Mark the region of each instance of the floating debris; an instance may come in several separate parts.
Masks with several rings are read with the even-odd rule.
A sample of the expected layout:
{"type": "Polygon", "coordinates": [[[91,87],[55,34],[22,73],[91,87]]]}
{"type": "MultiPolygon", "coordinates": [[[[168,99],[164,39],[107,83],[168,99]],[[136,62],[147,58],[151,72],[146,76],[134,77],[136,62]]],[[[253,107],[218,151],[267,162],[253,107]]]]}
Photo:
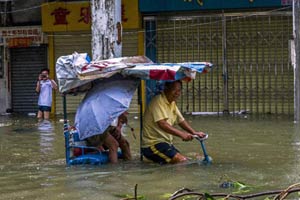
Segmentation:
{"type": "Polygon", "coordinates": [[[28,113],[28,116],[32,116],[35,117],[36,115],[36,113],[28,113]]]}

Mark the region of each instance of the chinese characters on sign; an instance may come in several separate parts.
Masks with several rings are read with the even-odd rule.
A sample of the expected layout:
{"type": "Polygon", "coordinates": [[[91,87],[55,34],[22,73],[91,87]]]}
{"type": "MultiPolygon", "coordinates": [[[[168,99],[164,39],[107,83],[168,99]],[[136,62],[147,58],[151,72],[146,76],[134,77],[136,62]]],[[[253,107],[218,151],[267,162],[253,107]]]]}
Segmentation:
{"type": "Polygon", "coordinates": [[[70,10],[69,12],[67,9],[59,7],[59,8],[54,10],[51,14],[52,15],[56,16],[55,17],[55,20],[54,25],[64,24],[68,24],[66,17],[66,16],[70,14],[70,10]]]}
{"type": "Polygon", "coordinates": [[[28,47],[32,45],[38,45],[42,43],[43,43],[43,34],[40,27],[20,27],[16,28],[12,28],[0,29],[0,35],[4,40],[5,44],[7,44],[9,48],[22,47],[28,47]]]}
{"type": "MultiPolygon", "coordinates": [[[[59,8],[54,10],[54,11],[50,14],[55,16],[55,20],[54,25],[57,25],[68,24],[67,17],[67,15],[69,15],[71,11],[70,11],[67,9],[59,7],[59,8]]],[[[90,24],[91,20],[91,11],[90,6],[86,7],[81,7],[80,10],[80,16],[78,17],[82,17],[78,20],[78,22],[82,22],[86,24],[90,24]]]]}
{"type": "Polygon", "coordinates": [[[121,9],[121,16],[122,28],[125,29],[133,29],[140,28],[141,26],[141,18],[138,6],[139,5],[138,0],[122,0],[121,9]]]}
{"type": "Polygon", "coordinates": [[[82,22],[82,21],[86,24],[90,24],[91,20],[91,11],[90,6],[88,7],[82,7],[80,11],[80,17],[81,17],[78,21],[78,22],[82,22]]]}
{"type": "Polygon", "coordinates": [[[123,3],[121,6],[121,18],[122,22],[127,22],[128,20],[128,18],[126,18],[125,7],[125,6],[123,3]]]}
{"type": "Polygon", "coordinates": [[[42,28],[43,32],[69,31],[90,30],[91,26],[91,13],[90,2],[61,3],[63,2],[54,2],[52,3],[48,3],[42,4],[42,28]]]}
{"type": "MultiPolygon", "coordinates": [[[[78,2],[80,1],[72,2],[58,2],[46,3],[42,4],[42,32],[60,32],[77,31],[91,31],[92,17],[90,1],[86,1],[78,2]]],[[[140,28],[141,24],[140,15],[138,9],[138,0],[122,0],[121,9],[121,13],[122,21],[121,28],[128,29],[133,29],[140,28]]]]}
{"type": "Polygon", "coordinates": [[[25,28],[15,29],[17,28],[11,29],[7,29],[9,28],[2,30],[0,30],[0,35],[3,37],[15,37],[16,35],[31,36],[35,36],[41,34],[41,32],[40,28],[27,28],[23,27],[25,28]]]}
{"type": "Polygon", "coordinates": [[[10,38],[8,41],[8,47],[11,48],[15,48],[28,47],[32,45],[32,38],[28,37],[21,37],[17,38],[10,38]]]}
{"type": "MultiPolygon", "coordinates": [[[[54,15],[55,19],[53,25],[68,25],[67,16],[72,12],[65,8],[60,7],[51,12],[51,15],[54,15]]],[[[81,7],[80,10],[80,14],[78,22],[82,22],[86,24],[90,24],[91,22],[91,11],[90,6],[86,7],[81,7]]],[[[125,8],[123,4],[122,5],[122,21],[126,22],[129,19],[125,17],[125,8]]]]}

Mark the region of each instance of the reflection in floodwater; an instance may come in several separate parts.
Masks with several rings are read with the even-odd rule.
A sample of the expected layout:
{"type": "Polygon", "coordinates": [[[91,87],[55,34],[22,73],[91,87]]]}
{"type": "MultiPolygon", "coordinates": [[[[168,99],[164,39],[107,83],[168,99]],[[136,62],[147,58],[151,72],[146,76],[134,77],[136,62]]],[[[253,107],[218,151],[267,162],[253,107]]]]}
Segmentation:
{"type": "Polygon", "coordinates": [[[43,121],[39,121],[38,126],[38,130],[42,132],[53,132],[54,128],[51,122],[52,121],[46,120],[41,120],[43,121]]]}
{"type": "Polygon", "coordinates": [[[38,122],[38,128],[40,135],[40,151],[43,153],[48,153],[52,151],[53,151],[54,132],[54,128],[51,121],[47,120],[43,120],[38,122]]]}

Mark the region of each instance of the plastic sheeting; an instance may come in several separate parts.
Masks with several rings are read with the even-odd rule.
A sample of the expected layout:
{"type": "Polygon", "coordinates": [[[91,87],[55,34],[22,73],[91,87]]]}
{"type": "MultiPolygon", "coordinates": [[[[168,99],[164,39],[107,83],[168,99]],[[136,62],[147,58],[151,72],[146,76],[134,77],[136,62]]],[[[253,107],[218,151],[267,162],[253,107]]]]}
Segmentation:
{"type": "Polygon", "coordinates": [[[109,59],[110,60],[90,61],[89,56],[85,53],[78,53],[76,52],[71,55],[62,56],[57,59],[56,66],[56,74],[58,82],[59,88],[60,93],[68,92],[72,92],[76,88],[77,91],[85,91],[90,86],[86,84],[94,80],[99,79],[108,78],[116,74],[121,72],[122,69],[127,68],[133,67],[135,63],[153,63],[147,57],[143,56],[125,57],[109,59]]]}
{"type": "Polygon", "coordinates": [[[201,73],[205,73],[211,70],[213,64],[206,62],[198,62],[176,63],[153,63],[151,60],[144,56],[125,57],[96,61],[91,61],[86,53],[79,54],[75,52],[71,55],[59,57],[56,64],[56,73],[59,85],[59,89],[62,93],[71,91],[77,88],[78,91],[85,90],[87,84],[96,79],[108,78],[118,73],[127,76],[134,77],[146,80],[164,80],[166,81],[183,79],[185,78],[194,79],[196,75],[196,72],[201,73]]]}

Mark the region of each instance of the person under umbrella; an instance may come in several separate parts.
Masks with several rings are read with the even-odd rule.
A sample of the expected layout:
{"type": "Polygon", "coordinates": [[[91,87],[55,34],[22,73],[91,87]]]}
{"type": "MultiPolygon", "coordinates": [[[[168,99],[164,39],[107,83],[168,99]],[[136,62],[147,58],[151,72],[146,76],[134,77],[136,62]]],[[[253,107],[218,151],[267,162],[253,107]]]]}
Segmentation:
{"type": "Polygon", "coordinates": [[[128,79],[117,76],[109,79],[96,82],[90,91],[86,95],[77,110],[75,118],[75,126],[78,131],[80,140],[86,140],[88,146],[91,146],[100,148],[104,147],[108,149],[109,162],[114,163],[118,163],[118,148],[120,147],[124,160],[131,160],[131,155],[128,141],[121,134],[121,128],[123,124],[127,123],[127,112],[130,102],[139,82],[134,79],[128,79]]]}

